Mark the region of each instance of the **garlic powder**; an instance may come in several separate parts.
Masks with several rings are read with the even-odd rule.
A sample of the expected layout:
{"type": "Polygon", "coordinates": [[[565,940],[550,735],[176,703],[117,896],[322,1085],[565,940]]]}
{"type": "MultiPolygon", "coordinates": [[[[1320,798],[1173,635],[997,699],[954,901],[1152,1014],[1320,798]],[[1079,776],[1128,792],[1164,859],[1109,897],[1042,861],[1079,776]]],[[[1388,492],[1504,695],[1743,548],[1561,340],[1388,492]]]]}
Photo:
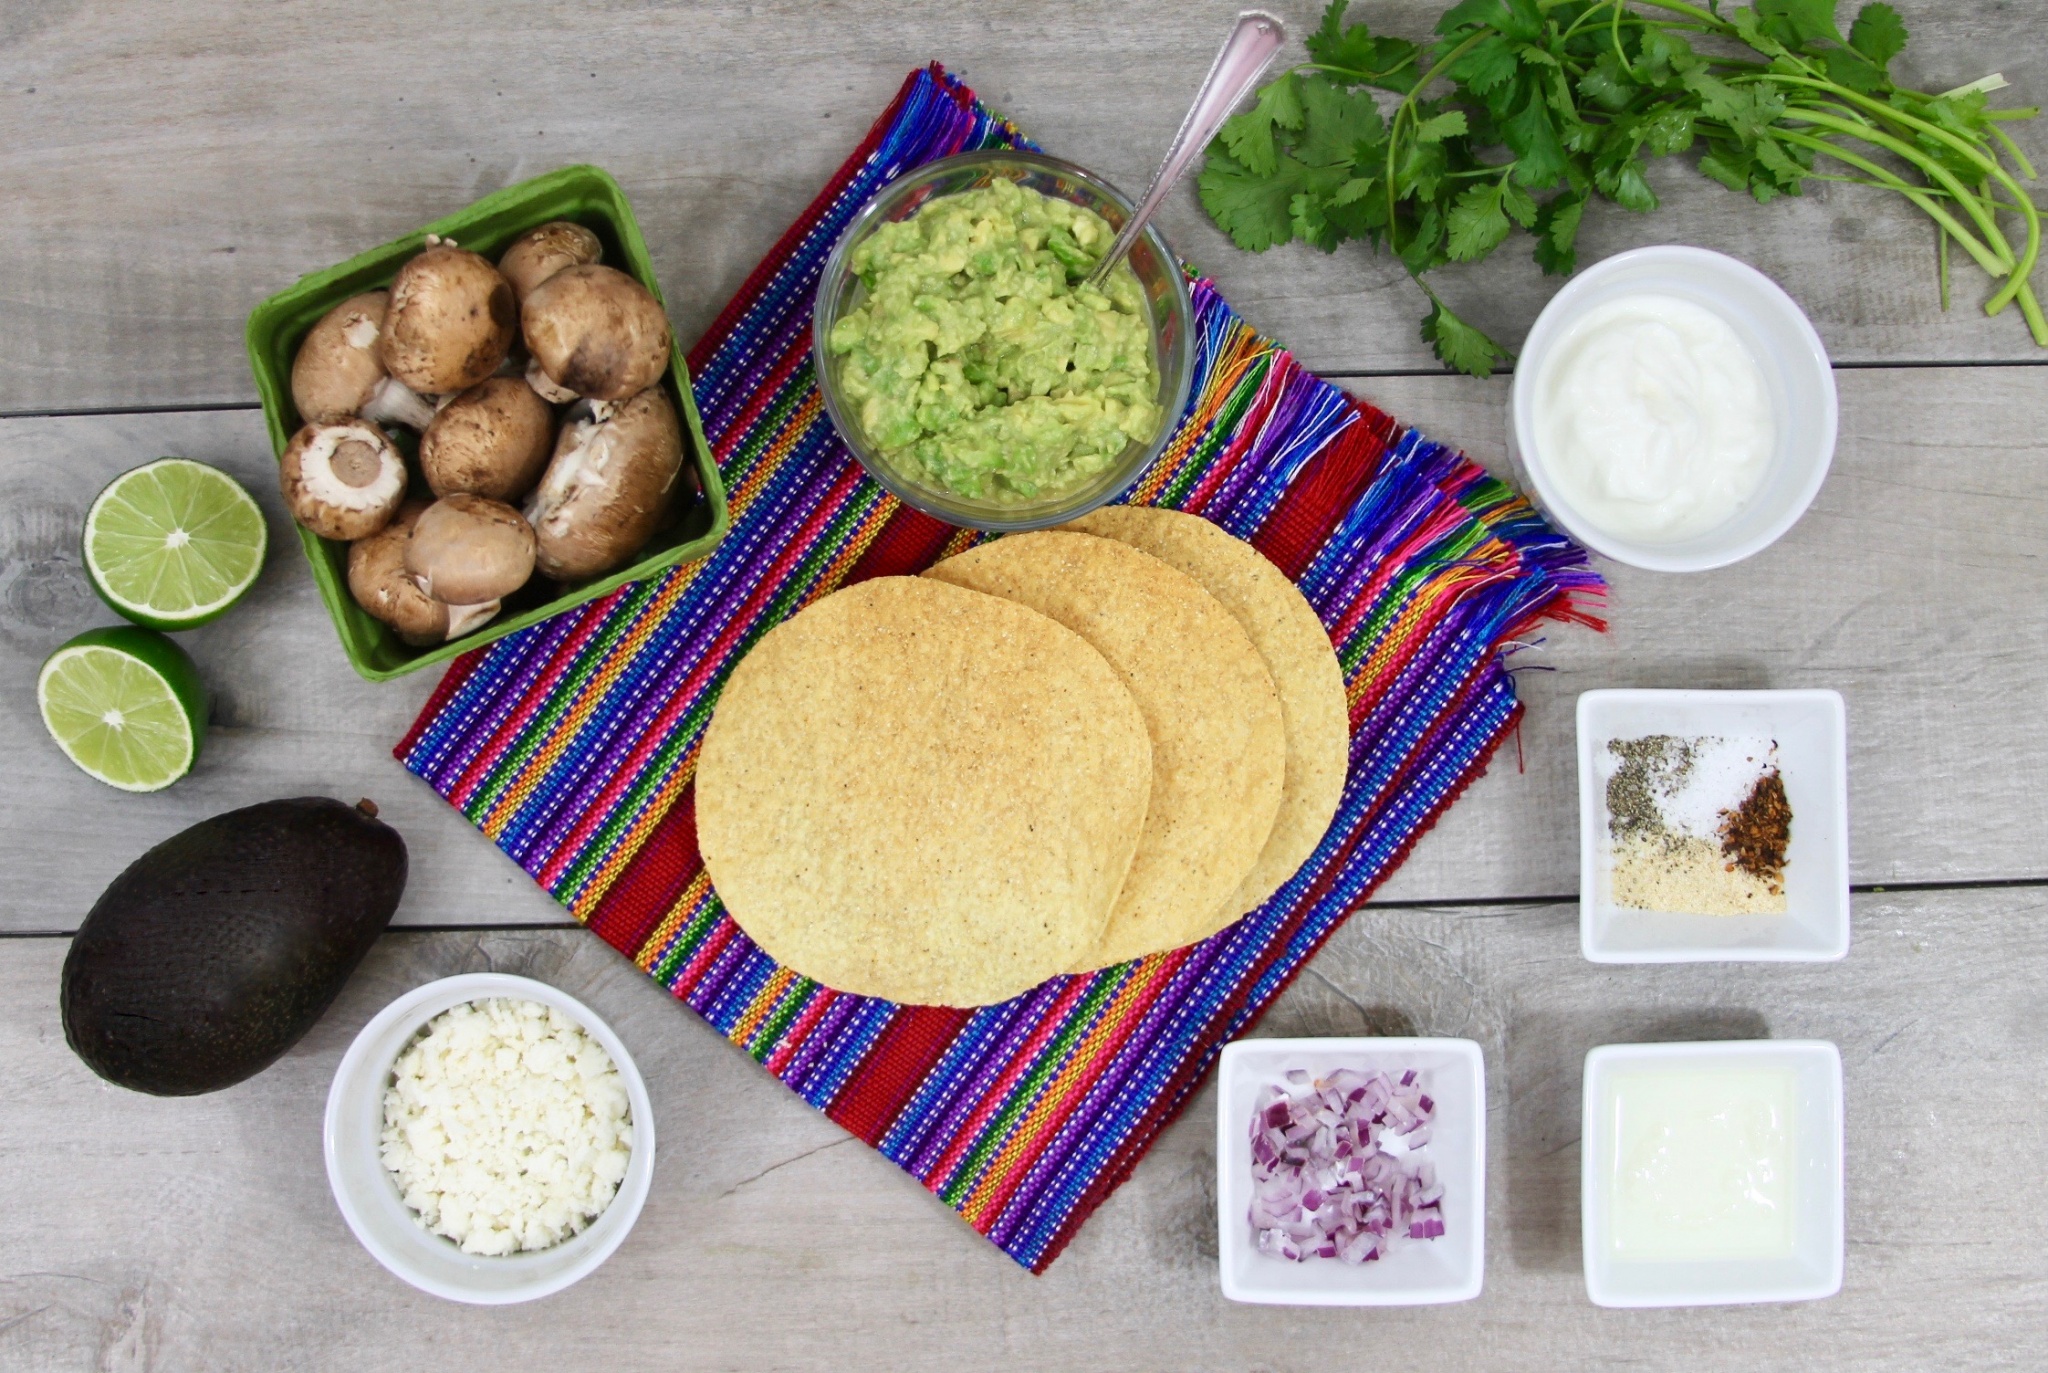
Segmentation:
{"type": "Polygon", "coordinates": [[[581,1027],[558,1010],[525,999],[493,998],[458,1005],[433,1019],[398,1058],[384,1102],[381,1159],[421,1224],[473,1254],[500,1255],[547,1248],[583,1230],[607,1208],[627,1168],[633,1133],[626,1087],[606,1050],[581,1027]]]}

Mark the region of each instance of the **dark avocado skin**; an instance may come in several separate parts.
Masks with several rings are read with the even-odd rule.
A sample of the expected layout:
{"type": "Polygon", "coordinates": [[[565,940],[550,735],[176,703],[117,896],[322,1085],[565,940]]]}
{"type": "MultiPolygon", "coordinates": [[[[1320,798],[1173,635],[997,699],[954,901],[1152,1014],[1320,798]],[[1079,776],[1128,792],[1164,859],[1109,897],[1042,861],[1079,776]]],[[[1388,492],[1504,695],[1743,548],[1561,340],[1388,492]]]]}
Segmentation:
{"type": "Polygon", "coordinates": [[[275,1061],[314,1025],[391,919],[406,883],[407,854],[403,839],[369,812],[331,799],[307,797],[262,803],[210,818],[164,841],[132,863],[105,891],[79,929],[63,967],[60,1004],[68,1044],[96,1073],[114,1084],[155,1095],[190,1095],[218,1090],[248,1078],[275,1061]]]}

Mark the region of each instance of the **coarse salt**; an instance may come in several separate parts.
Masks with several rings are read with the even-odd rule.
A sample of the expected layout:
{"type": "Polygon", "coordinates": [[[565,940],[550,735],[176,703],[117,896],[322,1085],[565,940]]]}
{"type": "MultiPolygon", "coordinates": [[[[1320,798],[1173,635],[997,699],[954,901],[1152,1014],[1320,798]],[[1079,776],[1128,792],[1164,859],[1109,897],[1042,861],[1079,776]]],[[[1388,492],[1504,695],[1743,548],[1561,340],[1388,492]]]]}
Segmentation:
{"type": "Polygon", "coordinates": [[[381,1159],[421,1224],[473,1254],[500,1255],[548,1248],[583,1230],[608,1207],[627,1168],[634,1137],[626,1088],[609,1054],[582,1027],[554,1008],[521,999],[495,998],[461,1004],[434,1018],[398,1058],[384,1102],[381,1159]]]}

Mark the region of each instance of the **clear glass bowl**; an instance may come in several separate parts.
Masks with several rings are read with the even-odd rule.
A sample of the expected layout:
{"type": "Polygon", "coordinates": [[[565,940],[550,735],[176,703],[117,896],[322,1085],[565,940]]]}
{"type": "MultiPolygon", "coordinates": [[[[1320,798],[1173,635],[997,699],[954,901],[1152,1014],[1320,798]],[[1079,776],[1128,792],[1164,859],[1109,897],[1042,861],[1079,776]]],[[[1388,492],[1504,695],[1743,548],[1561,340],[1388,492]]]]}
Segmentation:
{"type": "Polygon", "coordinates": [[[826,345],[837,319],[864,300],[864,286],[849,269],[853,249],[882,223],[909,218],[931,199],[986,186],[999,177],[1091,209],[1119,231],[1133,212],[1133,203],[1113,186],[1075,164],[1040,154],[1007,149],[962,153],[914,169],[878,192],[846,227],[825,264],[814,308],[813,361],[825,406],[837,430],[870,475],[904,503],[951,524],[994,531],[1016,531],[1054,526],[1116,499],[1158,457],[1178,425],[1189,394],[1193,360],[1193,310],[1187,284],[1177,259],[1154,227],[1148,226],[1128,257],[1147,302],[1163,418],[1159,432],[1149,443],[1130,443],[1113,464],[1084,485],[1040,501],[1000,502],[967,497],[930,483],[896,465],[865,439],[851,405],[838,393],[836,359],[826,345]]]}

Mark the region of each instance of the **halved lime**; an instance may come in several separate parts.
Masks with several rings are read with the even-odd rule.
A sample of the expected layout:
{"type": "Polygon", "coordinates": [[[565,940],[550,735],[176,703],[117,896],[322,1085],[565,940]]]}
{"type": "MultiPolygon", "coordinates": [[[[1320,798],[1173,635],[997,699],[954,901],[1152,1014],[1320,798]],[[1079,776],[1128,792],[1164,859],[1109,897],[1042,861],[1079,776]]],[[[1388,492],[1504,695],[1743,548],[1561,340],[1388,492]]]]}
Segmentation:
{"type": "Polygon", "coordinates": [[[62,646],[43,663],[37,683],[38,703],[46,728],[72,761],[92,777],[123,790],[146,793],[167,787],[192,769],[204,737],[207,717],[206,693],[191,659],[166,636],[148,629],[124,626],[86,631],[62,646]]]}
{"type": "Polygon", "coordinates": [[[166,631],[192,628],[219,616],[244,594],[260,573],[267,547],[267,531],[261,510],[245,488],[226,474],[201,462],[167,457],[122,474],[96,497],[86,516],[82,557],[93,588],[114,611],[139,624],[166,631]]]}

